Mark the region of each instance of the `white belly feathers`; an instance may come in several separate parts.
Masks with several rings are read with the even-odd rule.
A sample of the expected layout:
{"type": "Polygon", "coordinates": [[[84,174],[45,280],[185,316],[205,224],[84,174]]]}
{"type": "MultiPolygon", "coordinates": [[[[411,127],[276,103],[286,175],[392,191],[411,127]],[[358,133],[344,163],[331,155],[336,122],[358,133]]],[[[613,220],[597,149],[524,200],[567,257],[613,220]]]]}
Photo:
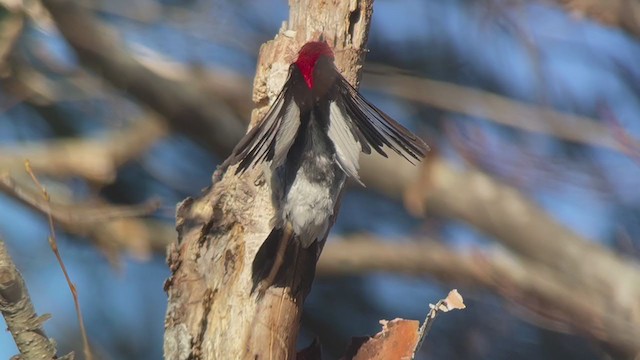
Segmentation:
{"type": "Polygon", "coordinates": [[[338,193],[330,186],[325,183],[310,180],[303,171],[295,179],[291,187],[284,200],[283,213],[283,218],[290,223],[294,230],[302,242],[303,246],[308,247],[314,240],[323,238],[329,226],[330,219],[333,214],[335,204],[338,193]]]}

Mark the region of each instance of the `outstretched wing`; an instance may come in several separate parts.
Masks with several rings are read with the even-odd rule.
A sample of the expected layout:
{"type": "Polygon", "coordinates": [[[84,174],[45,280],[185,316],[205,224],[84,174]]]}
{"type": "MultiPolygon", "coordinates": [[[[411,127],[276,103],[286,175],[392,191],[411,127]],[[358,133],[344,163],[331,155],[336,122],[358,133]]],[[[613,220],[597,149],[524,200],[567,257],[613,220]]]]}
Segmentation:
{"type": "Polygon", "coordinates": [[[236,169],[236,174],[242,173],[248,169],[264,161],[273,161],[272,166],[274,168],[280,165],[286,157],[287,153],[293,142],[297,133],[300,123],[300,111],[289,90],[286,84],[281,92],[276,99],[264,118],[247,133],[241,140],[235,148],[231,156],[230,166],[239,163],[236,169]]]}
{"type": "Polygon", "coordinates": [[[381,155],[388,157],[382,147],[388,147],[413,164],[425,156],[429,148],[422,140],[365,99],[341,76],[336,82],[337,90],[337,95],[330,105],[330,115],[329,136],[336,148],[336,153],[338,162],[344,172],[358,181],[358,156],[360,151],[370,155],[372,148],[381,155]]]}

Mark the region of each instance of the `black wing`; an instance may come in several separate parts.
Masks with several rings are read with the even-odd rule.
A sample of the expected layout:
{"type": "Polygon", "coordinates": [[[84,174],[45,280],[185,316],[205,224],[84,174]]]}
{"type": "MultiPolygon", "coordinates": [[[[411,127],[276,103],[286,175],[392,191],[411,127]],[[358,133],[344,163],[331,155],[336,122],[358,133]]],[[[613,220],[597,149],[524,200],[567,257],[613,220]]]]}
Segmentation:
{"type": "Polygon", "coordinates": [[[383,156],[388,157],[382,147],[386,146],[390,148],[413,164],[425,156],[429,148],[422,140],[365,99],[341,76],[336,82],[339,95],[331,104],[331,121],[329,131],[329,136],[336,147],[337,159],[342,169],[349,175],[357,180],[358,161],[355,149],[370,155],[372,148],[383,156]]]}
{"type": "Polygon", "coordinates": [[[230,158],[230,166],[239,163],[235,174],[241,173],[264,161],[273,161],[273,168],[279,166],[284,160],[296,136],[300,123],[300,111],[288,89],[287,83],[263,119],[245,135],[234,149],[230,158]]]}

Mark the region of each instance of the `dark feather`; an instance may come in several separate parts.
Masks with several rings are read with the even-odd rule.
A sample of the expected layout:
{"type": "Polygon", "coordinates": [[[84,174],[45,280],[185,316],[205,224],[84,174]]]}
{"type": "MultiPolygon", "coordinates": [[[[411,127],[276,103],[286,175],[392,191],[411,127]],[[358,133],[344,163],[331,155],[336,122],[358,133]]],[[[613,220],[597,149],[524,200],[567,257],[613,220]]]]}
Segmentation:
{"type": "Polygon", "coordinates": [[[283,89],[274,102],[265,117],[248,132],[241,140],[235,148],[231,156],[230,165],[239,164],[236,170],[236,174],[242,173],[248,169],[262,162],[275,160],[278,166],[283,161],[291,145],[292,145],[300,123],[299,110],[289,90],[289,87],[285,85],[283,89]]]}
{"type": "Polygon", "coordinates": [[[361,144],[363,153],[370,153],[370,147],[383,156],[388,157],[382,146],[387,146],[412,163],[424,157],[429,149],[426,143],[361,96],[355,88],[341,77],[336,83],[342,101],[336,99],[337,103],[346,116],[343,118],[348,122],[354,136],[361,144]]]}

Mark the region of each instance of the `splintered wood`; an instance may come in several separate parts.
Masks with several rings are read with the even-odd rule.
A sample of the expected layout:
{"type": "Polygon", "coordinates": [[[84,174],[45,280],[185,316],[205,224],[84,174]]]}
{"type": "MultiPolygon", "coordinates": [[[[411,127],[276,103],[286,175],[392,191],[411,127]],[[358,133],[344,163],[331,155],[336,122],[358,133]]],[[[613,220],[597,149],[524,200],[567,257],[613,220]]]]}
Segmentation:
{"type": "Polygon", "coordinates": [[[404,359],[408,360],[413,359],[420,348],[430,329],[436,316],[441,312],[448,312],[452,310],[460,310],[465,308],[464,302],[462,296],[455,289],[450,291],[447,297],[437,302],[435,305],[429,304],[430,310],[422,326],[415,320],[396,319],[389,321],[383,320],[379,322],[383,325],[382,331],[373,337],[357,338],[353,339],[343,359],[348,360],[371,360],[404,359]]]}

